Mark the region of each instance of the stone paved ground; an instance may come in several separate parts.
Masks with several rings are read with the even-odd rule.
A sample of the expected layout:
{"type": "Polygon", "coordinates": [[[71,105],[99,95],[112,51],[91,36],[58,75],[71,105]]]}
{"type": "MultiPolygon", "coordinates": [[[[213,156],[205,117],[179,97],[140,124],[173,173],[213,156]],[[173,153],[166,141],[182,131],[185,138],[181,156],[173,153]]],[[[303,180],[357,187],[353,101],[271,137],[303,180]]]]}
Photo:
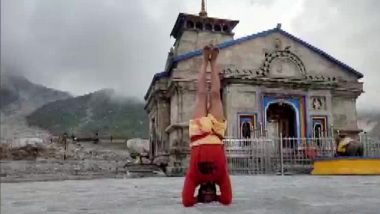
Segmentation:
{"type": "Polygon", "coordinates": [[[224,207],[218,204],[201,204],[191,208],[183,208],[181,204],[180,193],[182,186],[183,178],[165,178],[117,179],[74,180],[41,182],[1,183],[1,213],[5,214],[70,213],[159,213],[165,214],[188,213],[275,213],[287,214],[302,213],[312,214],[316,213],[369,214],[380,214],[380,176],[363,177],[357,176],[324,177],[308,176],[232,176],[234,198],[232,206],[224,207]]]}

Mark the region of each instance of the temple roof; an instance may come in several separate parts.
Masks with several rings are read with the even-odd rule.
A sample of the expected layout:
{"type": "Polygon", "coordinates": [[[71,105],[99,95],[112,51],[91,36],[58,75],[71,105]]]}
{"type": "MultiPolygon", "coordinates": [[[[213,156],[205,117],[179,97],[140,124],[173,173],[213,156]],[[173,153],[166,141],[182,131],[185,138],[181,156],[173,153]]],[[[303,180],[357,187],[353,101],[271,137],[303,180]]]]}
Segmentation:
{"type": "MultiPolygon", "coordinates": [[[[312,46],[312,45],[289,33],[283,30],[278,26],[275,28],[271,29],[257,33],[247,36],[232,40],[226,41],[216,45],[220,49],[228,48],[228,47],[243,43],[243,42],[266,36],[273,33],[279,33],[284,36],[304,46],[310,50],[336,65],[341,68],[345,71],[356,76],[359,79],[363,77],[363,74],[357,71],[346,64],[336,59],[330,55],[316,47],[312,46]]],[[[151,85],[156,81],[164,77],[169,77],[172,71],[173,66],[177,63],[194,57],[202,55],[202,49],[197,50],[191,51],[177,56],[172,59],[170,64],[165,71],[156,74],[153,78],[151,85]]],[[[150,90],[148,90],[144,98],[147,98],[150,90]]]]}
{"type": "MultiPolygon", "coordinates": [[[[361,78],[364,76],[362,74],[344,63],[336,59],[330,55],[323,51],[302,40],[278,27],[272,29],[264,31],[244,37],[237,39],[226,41],[217,45],[221,49],[236,45],[246,41],[266,36],[273,33],[277,32],[284,36],[289,38],[297,42],[311,50],[336,65],[349,72],[355,75],[356,77],[361,78]]],[[[176,63],[202,54],[202,49],[197,50],[188,52],[177,56],[173,58],[173,63],[176,63]]]]}
{"type": "Polygon", "coordinates": [[[194,14],[179,13],[179,14],[172,30],[170,36],[172,36],[176,39],[178,39],[182,33],[185,28],[184,27],[184,22],[187,20],[191,20],[195,22],[199,21],[200,22],[217,23],[224,24],[228,24],[229,28],[229,32],[231,32],[235,26],[240,22],[236,20],[225,19],[213,17],[204,16],[192,15],[194,14]]]}

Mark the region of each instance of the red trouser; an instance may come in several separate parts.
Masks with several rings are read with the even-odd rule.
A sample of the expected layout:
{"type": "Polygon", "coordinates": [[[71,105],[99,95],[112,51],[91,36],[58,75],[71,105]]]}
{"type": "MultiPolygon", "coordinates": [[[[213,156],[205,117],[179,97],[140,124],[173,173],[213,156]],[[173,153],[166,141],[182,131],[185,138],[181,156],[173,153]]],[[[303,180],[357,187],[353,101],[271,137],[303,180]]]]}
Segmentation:
{"type": "Polygon", "coordinates": [[[212,145],[208,144],[201,145],[192,147],[191,153],[190,164],[186,176],[183,188],[182,195],[182,202],[185,207],[193,206],[197,202],[197,198],[193,196],[197,186],[203,183],[210,182],[216,183],[220,188],[221,195],[218,199],[220,203],[227,205],[231,203],[232,199],[232,193],[230,180],[226,164],[226,159],[224,151],[223,145],[217,144],[212,145]]]}

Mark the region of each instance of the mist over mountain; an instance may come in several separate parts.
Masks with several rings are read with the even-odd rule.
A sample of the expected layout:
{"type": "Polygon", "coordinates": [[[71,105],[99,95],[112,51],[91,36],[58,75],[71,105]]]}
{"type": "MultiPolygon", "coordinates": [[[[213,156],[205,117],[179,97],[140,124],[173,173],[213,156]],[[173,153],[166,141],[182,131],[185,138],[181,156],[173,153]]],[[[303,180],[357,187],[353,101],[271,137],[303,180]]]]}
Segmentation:
{"type": "MultiPolygon", "coordinates": [[[[15,112],[21,110],[33,110],[47,103],[54,101],[68,98],[73,97],[68,93],[53,89],[37,84],[30,82],[29,80],[22,76],[4,72],[2,72],[1,75],[0,100],[0,110],[4,113],[10,113],[15,112]]],[[[27,113],[31,113],[27,111],[22,113],[29,114],[27,113]]]]}
{"type": "Polygon", "coordinates": [[[363,131],[367,132],[369,136],[376,137],[380,139],[380,111],[379,109],[375,109],[372,111],[366,110],[360,111],[359,109],[358,114],[358,125],[363,131]]]}
{"type": "Polygon", "coordinates": [[[147,137],[148,133],[147,116],[144,110],[144,102],[135,98],[125,97],[117,94],[111,89],[104,89],[91,93],[82,96],[74,97],[68,93],[45,87],[41,85],[33,83],[24,77],[8,73],[2,73],[1,78],[0,96],[1,100],[0,108],[1,118],[1,142],[10,142],[18,138],[33,137],[45,138],[51,135],[59,135],[66,132],[80,136],[92,136],[96,131],[102,136],[110,136],[127,138],[132,137],[147,137]]]}
{"type": "Polygon", "coordinates": [[[97,131],[100,137],[108,137],[112,136],[116,138],[148,137],[148,118],[144,110],[144,103],[136,99],[119,96],[111,89],[103,89],[98,91],[81,96],[49,103],[43,106],[35,111],[27,117],[28,124],[32,126],[37,126],[50,131],[53,134],[58,135],[66,132],[71,135],[87,137],[94,136],[97,131]]]}

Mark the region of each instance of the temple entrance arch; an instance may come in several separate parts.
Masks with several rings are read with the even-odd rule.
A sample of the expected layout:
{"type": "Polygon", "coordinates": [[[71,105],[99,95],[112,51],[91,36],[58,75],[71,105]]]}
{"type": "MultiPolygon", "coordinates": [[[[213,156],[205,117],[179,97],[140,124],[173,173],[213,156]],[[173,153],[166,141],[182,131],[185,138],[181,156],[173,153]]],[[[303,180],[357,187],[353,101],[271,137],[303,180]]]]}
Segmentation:
{"type": "Polygon", "coordinates": [[[266,129],[267,127],[269,137],[274,137],[272,138],[280,137],[280,132],[282,135],[282,137],[297,137],[297,125],[298,127],[296,110],[290,103],[279,101],[270,103],[266,109],[266,129]]]}

